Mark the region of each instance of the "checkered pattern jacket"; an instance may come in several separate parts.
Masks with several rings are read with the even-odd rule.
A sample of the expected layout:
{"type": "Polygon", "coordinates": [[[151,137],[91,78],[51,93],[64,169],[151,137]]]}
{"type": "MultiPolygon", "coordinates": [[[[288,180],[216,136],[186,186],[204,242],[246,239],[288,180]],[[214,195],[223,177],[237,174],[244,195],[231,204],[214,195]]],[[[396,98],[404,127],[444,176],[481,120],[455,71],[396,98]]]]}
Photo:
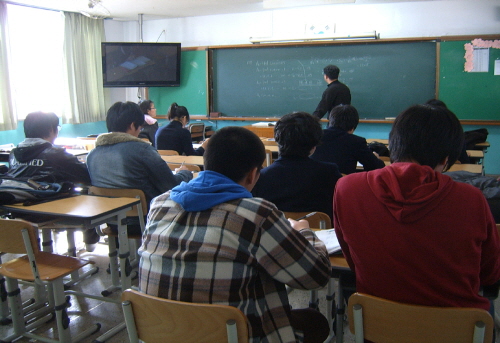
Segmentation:
{"type": "Polygon", "coordinates": [[[284,216],[272,203],[260,198],[246,198],[229,201],[200,212],[187,212],[178,204],[170,199],[168,192],[152,200],[144,241],[139,251],[141,255],[139,285],[141,291],[151,295],[180,301],[231,305],[240,309],[248,317],[251,342],[296,342],[297,338],[290,324],[288,315],[290,310],[285,284],[295,288],[307,290],[316,289],[325,286],[330,276],[330,263],[325,246],[310,229],[293,230],[284,216]]]}

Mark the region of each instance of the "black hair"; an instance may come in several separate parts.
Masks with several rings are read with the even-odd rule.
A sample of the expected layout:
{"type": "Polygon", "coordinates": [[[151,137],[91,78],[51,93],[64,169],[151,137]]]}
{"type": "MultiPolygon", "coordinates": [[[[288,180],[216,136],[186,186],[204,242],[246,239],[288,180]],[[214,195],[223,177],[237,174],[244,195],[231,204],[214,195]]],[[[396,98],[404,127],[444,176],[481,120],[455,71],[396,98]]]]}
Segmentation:
{"type": "Polygon", "coordinates": [[[249,130],[242,127],[228,126],[218,130],[209,138],[204,155],[204,170],[210,170],[222,174],[237,183],[241,181],[253,168],[257,167],[259,172],[266,157],[264,146],[260,138],[254,133],[249,130]]]}
{"type": "Polygon", "coordinates": [[[128,101],[126,102],[117,102],[110,107],[107,112],[106,121],[107,128],[109,132],[126,132],[132,122],[136,129],[143,125],[145,120],[144,115],[139,107],[140,106],[133,102],[128,101]]]}
{"type": "Polygon", "coordinates": [[[182,106],[180,106],[176,103],[175,102],[171,104],[167,113],[167,117],[169,120],[178,119],[180,120],[182,117],[186,117],[187,121],[188,124],[190,120],[189,113],[186,107],[182,106]]]}
{"type": "Polygon", "coordinates": [[[338,68],[336,65],[327,65],[323,70],[323,74],[327,76],[330,80],[334,80],[339,78],[338,77],[340,72],[339,66],[338,68]]]}
{"type": "Polygon", "coordinates": [[[294,112],[285,115],[278,120],[274,129],[274,136],[279,148],[279,154],[282,156],[290,156],[305,157],[309,156],[311,149],[318,145],[321,139],[323,133],[321,125],[318,118],[305,112],[294,112]]]}
{"type": "Polygon", "coordinates": [[[140,101],[139,106],[143,114],[147,114],[149,109],[151,109],[151,105],[155,103],[154,102],[150,100],[145,100],[141,102],[140,101]]]}
{"type": "Polygon", "coordinates": [[[442,107],[447,108],[446,104],[442,101],[437,99],[429,99],[425,104],[435,107],[442,107]]]}
{"type": "Polygon", "coordinates": [[[51,112],[43,112],[40,111],[36,112],[32,112],[27,115],[24,121],[24,132],[26,138],[47,138],[53,132],[57,132],[59,123],[59,119],[55,113],[51,112]]]}
{"type": "Polygon", "coordinates": [[[438,164],[443,162],[447,156],[449,158],[444,170],[446,170],[455,163],[462,149],[464,142],[464,136],[462,127],[458,119],[455,114],[446,108],[442,107],[435,107],[428,105],[414,105],[407,109],[397,116],[395,120],[389,136],[389,145],[391,161],[396,162],[406,162],[415,161],[420,164],[429,166],[434,169],[438,164]]]}
{"type": "Polygon", "coordinates": [[[359,123],[359,117],[358,112],[354,106],[348,105],[338,105],[331,110],[329,120],[329,126],[341,129],[346,132],[351,130],[356,129],[359,123]]]}

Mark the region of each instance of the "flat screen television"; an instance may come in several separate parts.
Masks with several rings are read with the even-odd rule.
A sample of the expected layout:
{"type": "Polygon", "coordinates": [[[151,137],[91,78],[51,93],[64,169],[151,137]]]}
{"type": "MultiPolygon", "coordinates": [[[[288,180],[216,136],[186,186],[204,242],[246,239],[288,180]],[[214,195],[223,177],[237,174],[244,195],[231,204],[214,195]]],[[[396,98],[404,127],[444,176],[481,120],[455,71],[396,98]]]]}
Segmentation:
{"type": "Polygon", "coordinates": [[[155,87],[176,86],[180,86],[180,69],[181,47],[181,43],[141,43],[119,42],[106,42],[101,44],[102,51],[103,81],[103,87],[155,87]]]}

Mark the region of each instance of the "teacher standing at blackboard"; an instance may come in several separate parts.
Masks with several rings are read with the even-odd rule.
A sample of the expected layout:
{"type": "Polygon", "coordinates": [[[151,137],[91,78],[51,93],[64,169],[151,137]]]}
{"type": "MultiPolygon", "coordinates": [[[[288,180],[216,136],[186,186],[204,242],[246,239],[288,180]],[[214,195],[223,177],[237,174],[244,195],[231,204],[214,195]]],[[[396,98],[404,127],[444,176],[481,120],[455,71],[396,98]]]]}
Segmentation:
{"type": "Polygon", "coordinates": [[[313,114],[320,119],[327,113],[329,114],[330,112],[335,106],[343,104],[344,105],[351,105],[351,96],[350,89],[344,84],[337,80],[341,69],[334,65],[328,65],[323,69],[324,79],[328,84],[327,88],[323,93],[321,100],[313,114]]]}

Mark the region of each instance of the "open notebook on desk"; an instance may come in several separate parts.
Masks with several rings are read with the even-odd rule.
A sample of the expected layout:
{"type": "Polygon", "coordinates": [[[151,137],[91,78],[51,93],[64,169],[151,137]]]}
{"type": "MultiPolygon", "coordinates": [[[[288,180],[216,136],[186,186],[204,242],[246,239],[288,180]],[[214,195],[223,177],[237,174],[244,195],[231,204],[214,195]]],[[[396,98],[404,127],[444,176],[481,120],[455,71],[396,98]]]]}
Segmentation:
{"type": "Polygon", "coordinates": [[[340,245],[337,238],[335,231],[335,229],[330,229],[328,230],[315,230],[315,233],[318,238],[322,241],[323,241],[326,247],[329,254],[333,254],[340,251],[341,249],[340,245]]]}

